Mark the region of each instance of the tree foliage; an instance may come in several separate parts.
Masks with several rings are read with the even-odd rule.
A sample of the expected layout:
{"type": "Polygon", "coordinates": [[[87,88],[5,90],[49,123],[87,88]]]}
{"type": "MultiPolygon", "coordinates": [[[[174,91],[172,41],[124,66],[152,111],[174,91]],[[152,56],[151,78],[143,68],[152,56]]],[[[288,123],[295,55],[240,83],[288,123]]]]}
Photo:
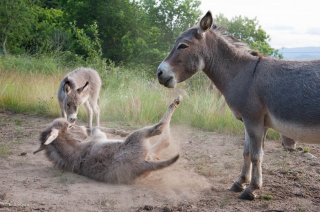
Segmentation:
{"type": "Polygon", "coordinates": [[[264,55],[268,55],[278,57],[282,57],[277,50],[272,48],[269,43],[270,37],[262,28],[256,18],[252,19],[245,17],[241,16],[237,16],[229,20],[224,15],[220,14],[215,17],[216,24],[226,29],[230,34],[242,41],[246,43],[253,49],[259,52],[264,55]]]}
{"type": "Polygon", "coordinates": [[[14,1],[8,0],[0,0],[0,33],[1,45],[3,53],[7,55],[7,52],[12,50],[12,53],[21,52],[25,43],[30,37],[32,33],[32,22],[34,22],[34,18],[32,10],[28,5],[30,2],[26,0],[18,0],[14,1]]]}
{"type": "MultiPolygon", "coordinates": [[[[70,60],[94,60],[105,58],[117,62],[130,62],[157,65],[165,56],[180,33],[195,24],[200,15],[199,6],[201,1],[195,0],[78,0],[1,0],[0,5],[0,49],[4,53],[19,54],[23,53],[34,54],[63,53],[70,60]]],[[[253,48],[265,54],[275,54],[274,50],[268,44],[269,36],[262,30],[257,21],[240,16],[230,20],[221,15],[217,17],[217,21],[237,37],[246,42],[253,48]]]]}

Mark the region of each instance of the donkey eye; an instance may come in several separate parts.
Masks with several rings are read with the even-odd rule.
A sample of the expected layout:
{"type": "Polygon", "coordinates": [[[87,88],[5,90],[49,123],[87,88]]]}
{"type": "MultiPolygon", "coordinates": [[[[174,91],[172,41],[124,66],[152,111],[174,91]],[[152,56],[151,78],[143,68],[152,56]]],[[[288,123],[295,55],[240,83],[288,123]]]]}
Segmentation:
{"type": "Polygon", "coordinates": [[[176,48],[179,49],[184,49],[190,47],[186,44],[183,43],[179,44],[180,45],[176,48]]]}

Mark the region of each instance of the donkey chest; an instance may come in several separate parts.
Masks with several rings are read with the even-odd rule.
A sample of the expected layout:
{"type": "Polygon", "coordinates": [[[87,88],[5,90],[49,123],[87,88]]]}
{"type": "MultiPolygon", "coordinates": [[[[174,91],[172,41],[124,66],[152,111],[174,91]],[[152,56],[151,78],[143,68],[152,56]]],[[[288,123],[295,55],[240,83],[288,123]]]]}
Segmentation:
{"type": "Polygon", "coordinates": [[[247,118],[258,118],[262,116],[263,114],[263,108],[259,100],[254,93],[249,89],[244,90],[242,89],[231,89],[225,96],[226,102],[236,118],[240,120],[247,118]]]}

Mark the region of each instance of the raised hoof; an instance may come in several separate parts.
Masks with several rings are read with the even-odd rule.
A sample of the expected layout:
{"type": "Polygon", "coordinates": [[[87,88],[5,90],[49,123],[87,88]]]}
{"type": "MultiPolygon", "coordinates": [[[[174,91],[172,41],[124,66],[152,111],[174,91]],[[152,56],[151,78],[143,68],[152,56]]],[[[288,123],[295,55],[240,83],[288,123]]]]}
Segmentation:
{"type": "Polygon", "coordinates": [[[239,197],[240,199],[247,200],[251,200],[251,201],[255,199],[255,195],[251,192],[249,192],[246,190],[244,191],[243,191],[239,197]]]}
{"type": "Polygon", "coordinates": [[[245,187],[240,184],[237,182],[235,182],[229,190],[235,192],[242,192],[243,191],[245,187]]]}

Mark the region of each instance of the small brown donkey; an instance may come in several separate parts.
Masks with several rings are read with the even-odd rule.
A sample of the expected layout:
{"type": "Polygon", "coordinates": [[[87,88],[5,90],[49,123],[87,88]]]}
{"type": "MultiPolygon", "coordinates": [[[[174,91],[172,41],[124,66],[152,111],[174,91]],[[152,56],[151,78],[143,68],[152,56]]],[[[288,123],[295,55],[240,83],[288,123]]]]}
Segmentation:
{"type": "Polygon", "coordinates": [[[254,56],[247,47],[232,37],[227,35],[214,25],[211,13],[207,13],[200,21],[199,26],[193,27],[181,34],[167,58],[159,66],[157,72],[159,82],[167,87],[175,87],[177,83],[181,82],[189,78],[199,70],[203,71],[212,81],[224,96],[228,105],[238,119],[243,121],[245,128],[244,161],[241,174],[231,188],[231,191],[242,192],[239,198],[253,200],[255,196],[254,191],[262,187],[262,175],[263,143],[267,128],[273,128],[285,136],[303,142],[320,144],[320,60],[299,62],[295,61],[287,61],[266,57],[254,56]],[[245,188],[245,184],[250,185],[245,188]]]}
{"type": "Polygon", "coordinates": [[[99,74],[94,70],[90,68],[85,68],[81,67],[76,69],[65,76],[62,80],[59,87],[58,94],[58,98],[62,117],[66,118],[70,123],[74,123],[77,119],[78,109],[80,105],[84,104],[87,111],[89,117],[88,124],[90,129],[92,129],[93,113],[96,115],[96,120],[97,126],[99,126],[100,116],[99,99],[99,95],[101,87],[101,80],[99,74]]]}

